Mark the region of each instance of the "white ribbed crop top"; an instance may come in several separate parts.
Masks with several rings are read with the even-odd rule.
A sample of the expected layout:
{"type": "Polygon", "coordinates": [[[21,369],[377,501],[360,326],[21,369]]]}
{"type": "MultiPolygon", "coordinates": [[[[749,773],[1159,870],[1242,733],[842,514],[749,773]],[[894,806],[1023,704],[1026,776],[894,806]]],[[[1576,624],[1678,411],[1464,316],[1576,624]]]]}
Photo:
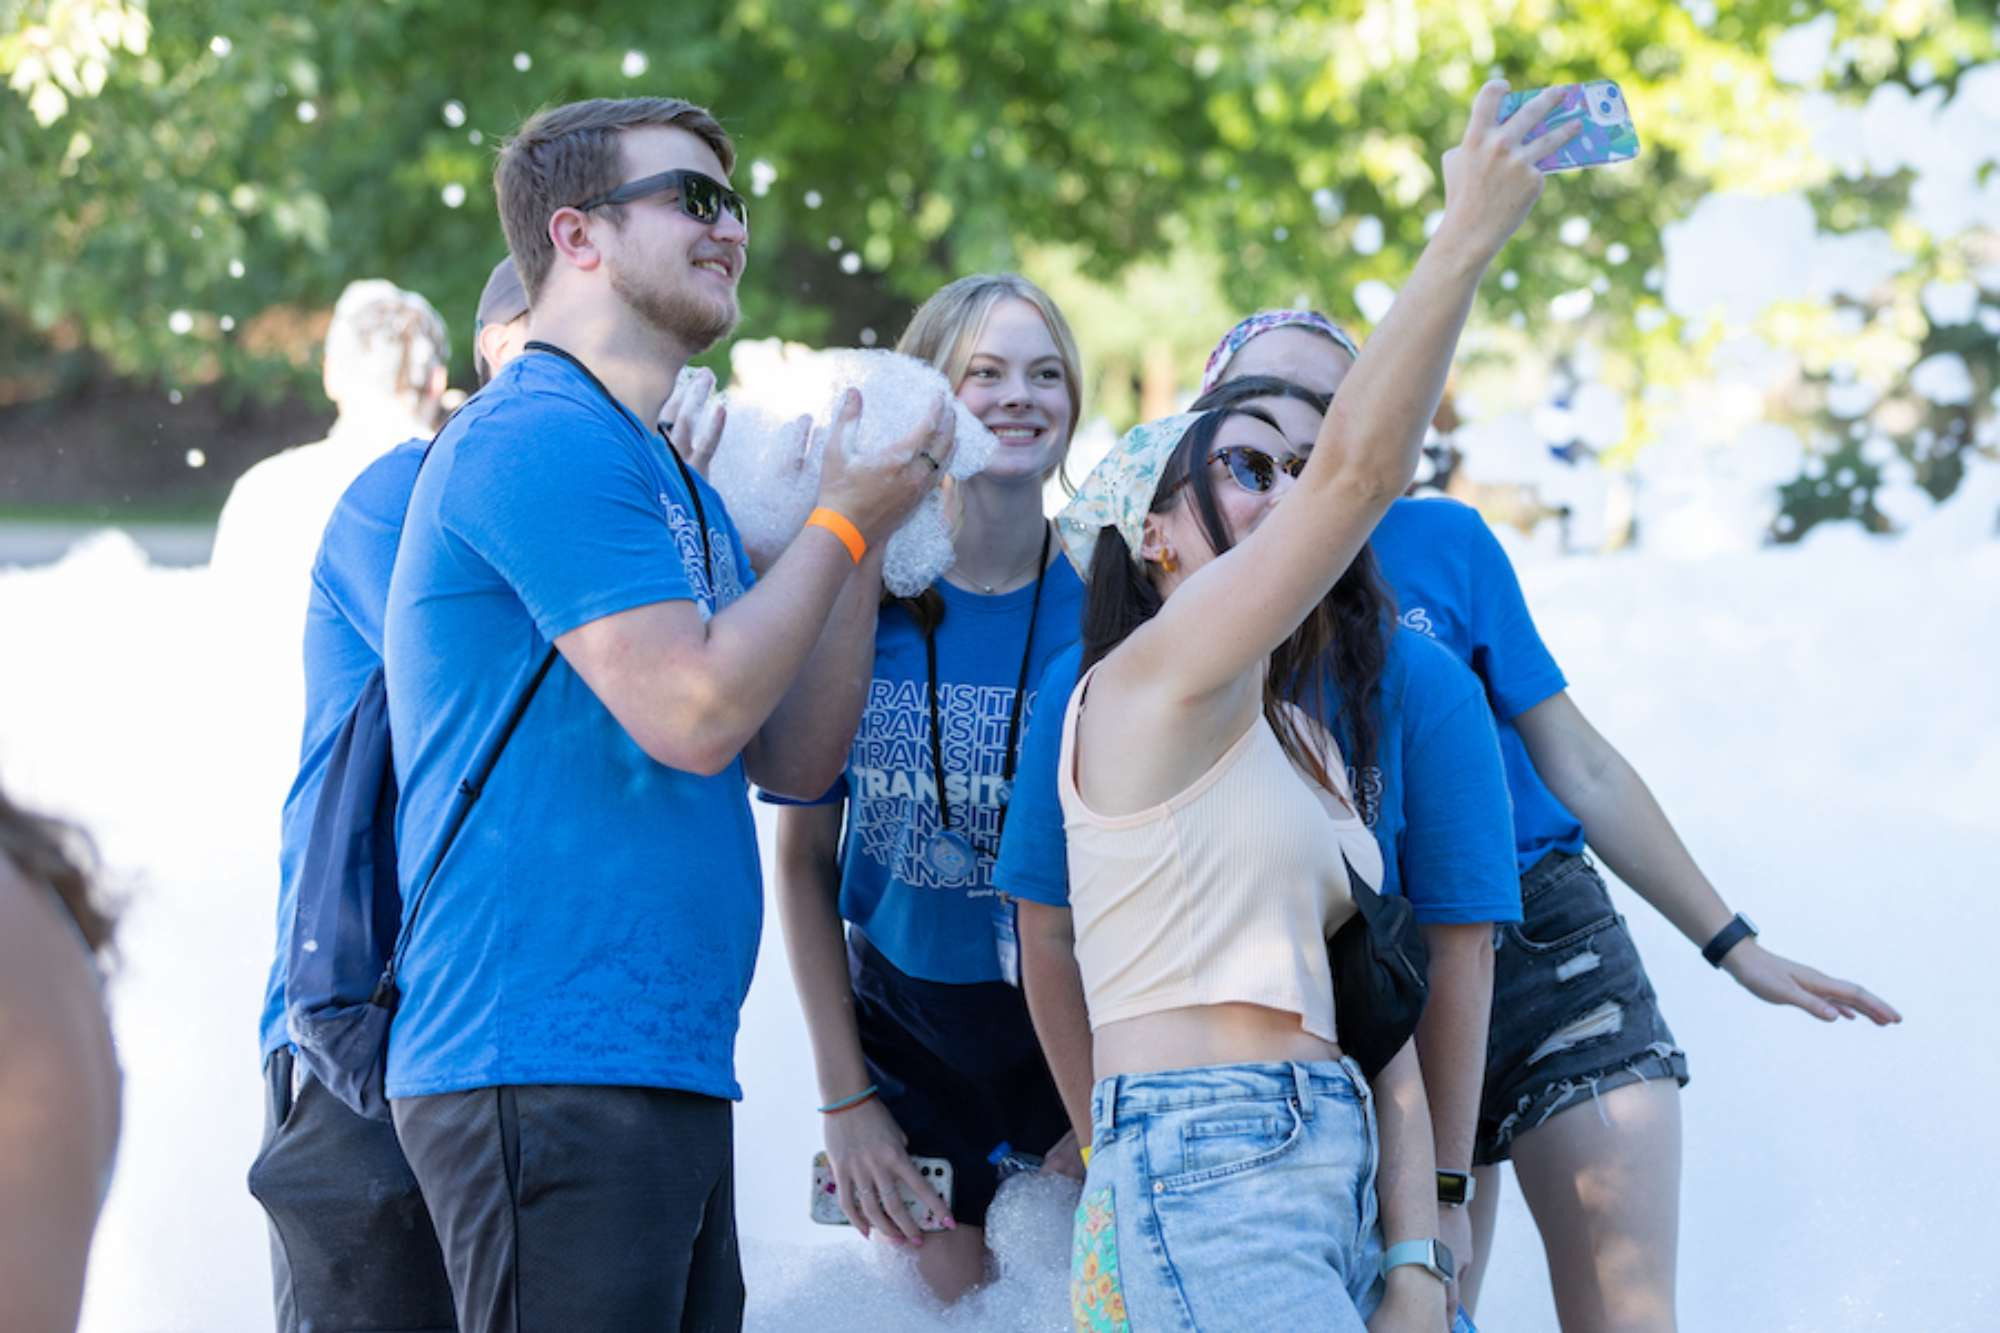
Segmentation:
{"type": "MultiPolygon", "coordinates": [[[[1201,777],[1164,803],[1132,814],[1106,817],[1088,809],[1075,786],[1076,729],[1094,667],[1072,693],[1063,727],[1058,788],[1066,833],[1075,948],[1093,1031],[1109,1023],[1175,1008],[1241,1002],[1299,1014],[1305,1032],[1336,1042],[1331,975],[1324,940],[1355,911],[1342,855],[1371,886],[1384,878],[1380,849],[1362,820],[1291,762],[1262,713],[1201,777]]],[[[1334,780],[1345,788],[1345,765],[1329,737],[1324,748],[1334,780]]]]}

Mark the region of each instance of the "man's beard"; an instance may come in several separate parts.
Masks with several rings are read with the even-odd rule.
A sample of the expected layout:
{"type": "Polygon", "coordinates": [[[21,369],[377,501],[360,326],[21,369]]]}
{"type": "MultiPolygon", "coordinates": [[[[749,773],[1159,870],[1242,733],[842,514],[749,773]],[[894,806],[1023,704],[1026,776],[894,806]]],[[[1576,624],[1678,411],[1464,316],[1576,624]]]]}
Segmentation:
{"type": "Polygon", "coordinates": [[[691,355],[700,353],[730,333],[736,325],[739,313],[735,301],[721,302],[684,289],[667,289],[664,284],[646,284],[635,280],[621,268],[613,266],[608,274],[612,290],[647,324],[684,345],[691,355]]]}

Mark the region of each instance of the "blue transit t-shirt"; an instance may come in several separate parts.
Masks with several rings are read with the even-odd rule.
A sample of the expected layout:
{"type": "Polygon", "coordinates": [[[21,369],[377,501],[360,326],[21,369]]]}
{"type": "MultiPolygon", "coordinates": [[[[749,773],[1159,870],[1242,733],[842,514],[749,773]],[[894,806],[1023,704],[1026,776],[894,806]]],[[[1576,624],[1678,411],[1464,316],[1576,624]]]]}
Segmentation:
{"type": "Polygon", "coordinates": [[[762,917],[760,865],[740,756],[714,777],[669,768],[646,755],[566,662],[558,658],[526,711],[421,903],[412,901],[431,866],[460,782],[474,776],[553,638],[607,616],[660,601],[694,601],[705,619],[743,594],[753,575],[720,497],[697,477],[691,494],[666,446],[576,364],[533,349],[508,364],[442,431],[412,495],[390,589],[386,625],[387,685],[400,795],[397,830],[405,914],[416,910],[389,1049],[387,1093],[400,1098],[508,1084],[625,1084],[737,1098],[733,1046],[755,959],[762,917]],[[704,512],[714,579],[704,571],[704,512]]]}
{"type": "MultiPolygon", "coordinates": [[[[1348,773],[1361,813],[1382,847],[1385,870],[1382,892],[1406,894],[1419,921],[1454,924],[1521,920],[1521,898],[1511,845],[1507,792],[1491,716],[1478,681],[1446,651],[1413,632],[1391,633],[1377,705],[1378,738],[1374,763],[1348,773]]],[[[1051,906],[1068,906],[1066,840],[1056,785],[1063,714],[1080,672],[1081,645],[1054,660],[1041,683],[1041,703],[1023,751],[995,880],[1004,893],[1051,906]]],[[[1341,713],[1338,695],[1330,688],[1322,702],[1329,712],[1341,713]]],[[[1346,730],[1336,716],[1334,735],[1348,754],[1346,730]]]]}
{"type": "Polygon", "coordinates": [[[277,909],[277,945],[260,1022],[260,1055],[266,1057],[289,1042],[284,1008],[286,973],[299,873],[331,749],[370,674],[381,665],[383,621],[391,572],[408,500],[429,440],[415,439],[396,446],[365,469],[345,491],[330,515],[313,567],[304,638],[305,714],[299,769],[283,807],[280,854],[280,887],[277,909]]]}
{"type": "Polygon", "coordinates": [[[1512,719],[1565,689],[1567,680],[1539,636],[1508,557],[1476,510],[1444,497],[1396,500],[1370,537],[1384,575],[1393,588],[1405,626],[1437,640],[1474,671],[1484,685],[1499,727],[1500,746],[1513,808],[1517,865],[1523,873],[1551,851],[1580,852],[1585,842],[1582,825],[1541,780],[1512,719]]]}
{"type": "Polygon", "coordinates": [[[953,830],[966,835],[974,855],[968,864],[938,854],[939,812],[933,768],[925,645],[916,621],[900,606],[885,607],[879,621],[872,681],[846,773],[821,802],[847,801],[841,860],[840,910],[897,969],[924,980],[956,984],[1006,980],[995,944],[993,867],[1010,788],[1003,774],[1009,725],[1024,650],[1029,658],[1019,746],[1040,711],[1035,687],[1051,659],[1078,642],[1084,587],[1067,560],[1059,558],[1046,574],[1029,644],[1033,585],[991,597],[937,583],[946,610],[936,633],[945,790],[953,830]]]}

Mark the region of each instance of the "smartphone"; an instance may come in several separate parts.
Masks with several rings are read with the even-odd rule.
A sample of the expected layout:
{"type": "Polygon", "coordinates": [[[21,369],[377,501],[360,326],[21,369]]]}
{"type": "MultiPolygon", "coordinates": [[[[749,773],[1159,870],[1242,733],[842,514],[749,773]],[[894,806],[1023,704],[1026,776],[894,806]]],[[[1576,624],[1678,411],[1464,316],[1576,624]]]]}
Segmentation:
{"type": "MultiPolygon", "coordinates": [[[[811,1221],[824,1225],[852,1225],[838,1201],[837,1185],[826,1153],[820,1150],[812,1159],[811,1221]]],[[[953,1197],[953,1170],[949,1160],[933,1157],[913,1156],[911,1160],[927,1183],[950,1207],[953,1197]]],[[[902,1202],[916,1220],[920,1230],[928,1233],[946,1229],[946,1219],[926,1204],[921,1204],[906,1185],[899,1188],[902,1202]]]]}
{"type": "MultiPolygon", "coordinates": [[[[1582,121],[1585,127],[1572,141],[1535,164],[1546,173],[1631,161],[1639,153],[1639,141],[1626,100],[1616,82],[1606,80],[1564,85],[1564,98],[1527,142],[1571,121],[1582,121]]],[[[1501,104],[1499,118],[1503,122],[1544,89],[1533,89],[1508,93],[1501,104]]]]}

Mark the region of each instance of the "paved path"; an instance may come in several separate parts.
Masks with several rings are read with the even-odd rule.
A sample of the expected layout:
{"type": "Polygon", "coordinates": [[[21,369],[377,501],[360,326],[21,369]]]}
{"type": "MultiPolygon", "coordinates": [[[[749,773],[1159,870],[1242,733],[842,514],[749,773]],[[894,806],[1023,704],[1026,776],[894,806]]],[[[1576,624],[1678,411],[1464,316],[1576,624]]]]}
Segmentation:
{"type": "Polygon", "coordinates": [[[0,568],[41,566],[55,563],[77,542],[96,532],[115,527],[127,533],[147,554],[153,565],[183,567],[207,564],[214,537],[214,524],[188,523],[145,523],[131,524],[0,520],[0,568]]]}

